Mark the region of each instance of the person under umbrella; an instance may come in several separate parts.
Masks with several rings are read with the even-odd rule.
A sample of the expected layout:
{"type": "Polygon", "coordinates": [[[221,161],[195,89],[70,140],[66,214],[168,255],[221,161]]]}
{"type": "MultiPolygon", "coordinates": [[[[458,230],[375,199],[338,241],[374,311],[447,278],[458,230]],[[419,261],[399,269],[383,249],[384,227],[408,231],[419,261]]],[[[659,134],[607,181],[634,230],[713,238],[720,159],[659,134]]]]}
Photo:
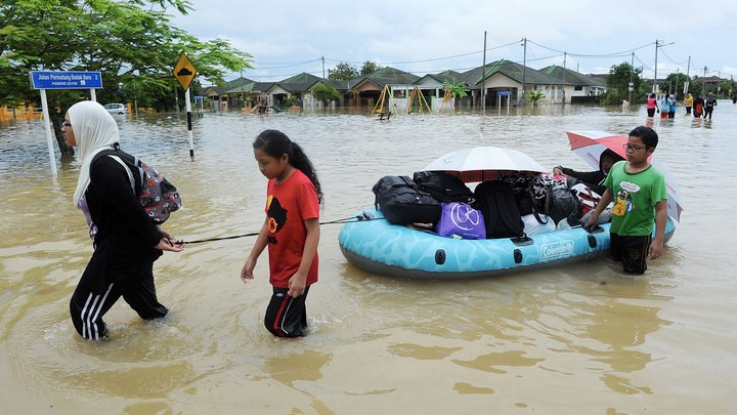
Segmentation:
{"type": "Polygon", "coordinates": [[[599,169],[592,171],[578,171],[561,166],[558,166],[553,169],[553,175],[565,175],[569,176],[569,186],[576,184],[571,182],[570,178],[583,182],[588,187],[597,194],[602,195],[606,189],[603,183],[611,168],[616,162],[624,160],[620,155],[609,149],[603,151],[599,159],[599,169]]]}

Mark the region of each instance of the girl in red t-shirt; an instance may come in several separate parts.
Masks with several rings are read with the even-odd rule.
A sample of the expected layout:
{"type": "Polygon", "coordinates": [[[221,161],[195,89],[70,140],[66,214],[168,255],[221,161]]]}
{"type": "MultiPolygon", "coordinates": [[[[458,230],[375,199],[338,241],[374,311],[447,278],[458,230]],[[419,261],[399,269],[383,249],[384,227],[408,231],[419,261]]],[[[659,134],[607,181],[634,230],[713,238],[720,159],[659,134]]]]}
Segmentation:
{"type": "Polygon", "coordinates": [[[266,218],[255,244],[241,272],[241,278],[244,283],[254,278],[253,272],[258,258],[268,245],[270,276],[273,293],[265,315],[265,328],[278,337],[303,337],[307,326],[305,301],[309,288],[318,278],[319,211],[322,200],[321,187],[312,164],[299,145],[293,142],[282,132],[275,130],[264,130],[253,143],[254,154],[261,172],[268,179],[265,211],[266,218]]]}

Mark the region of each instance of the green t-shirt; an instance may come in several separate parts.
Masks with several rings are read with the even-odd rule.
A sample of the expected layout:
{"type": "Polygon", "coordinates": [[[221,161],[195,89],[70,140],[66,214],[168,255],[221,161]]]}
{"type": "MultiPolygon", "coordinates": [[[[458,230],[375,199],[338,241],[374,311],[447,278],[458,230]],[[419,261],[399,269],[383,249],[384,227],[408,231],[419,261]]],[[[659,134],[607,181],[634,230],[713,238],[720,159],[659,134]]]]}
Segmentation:
{"type": "Polygon", "coordinates": [[[651,234],[654,226],[655,214],[655,205],[662,200],[667,200],[667,188],[663,174],[652,166],[643,171],[632,174],[625,172],[626,161],[620,161],[612,167],[604,183],[613,195],[614,206],[612,210],[612,218],[610,232],[622,236],[645,236],[651,234]]]}

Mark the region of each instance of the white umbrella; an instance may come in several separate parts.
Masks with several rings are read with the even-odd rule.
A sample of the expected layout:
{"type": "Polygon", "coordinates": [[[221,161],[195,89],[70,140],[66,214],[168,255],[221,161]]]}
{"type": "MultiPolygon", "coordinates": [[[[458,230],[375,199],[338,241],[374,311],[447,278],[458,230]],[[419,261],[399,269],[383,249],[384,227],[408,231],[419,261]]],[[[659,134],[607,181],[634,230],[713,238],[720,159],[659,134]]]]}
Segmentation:
{"type": "Polygon", "coordinates": [[[442,171],[459,177],[465,182],[474,182],[497,179],[499,172],[548,172],[545,168],[529,156],[517,150],[497,147],[486,146],[459,150],[442,156],[425,167],[423,171],[442,171]]]}
{"type": "MultiPolygon", "coordinates": [[[[572,151],[576,153],[595,169],[599,169],[599,159],[603,150],[610,149],[624,158],[625,156],[623,145],[628,142],[628,136],[615,134],[602,131],[566,131],[572,151]]],[[[655,168],[663,174],[665,178],[668,194],[668,200],[667,205],[668,215],[679,221],[683,209],[680,196],[678,182],[666,165],[653,155],[649,160],[655,168]]]]}

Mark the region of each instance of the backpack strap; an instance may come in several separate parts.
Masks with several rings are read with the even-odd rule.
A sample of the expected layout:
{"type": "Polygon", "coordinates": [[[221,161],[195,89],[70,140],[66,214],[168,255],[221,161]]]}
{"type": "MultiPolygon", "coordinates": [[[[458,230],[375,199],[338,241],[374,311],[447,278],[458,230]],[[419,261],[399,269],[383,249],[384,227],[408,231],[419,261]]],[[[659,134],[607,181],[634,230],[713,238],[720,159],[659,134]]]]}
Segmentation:
{"type": "Polygon", "coordinates": [[[139,184],[142,189],[145,182],[145,172],[141,166],[141,161],[136,157],[122,151],[116,142],[113,149],[107,149],[100,152],[95,156],[92,162],[93,163],[101,157],[108,156],[124,167],[127,174],[130,185],[134,195],[138,195],[141,191],[136,191],[136,185],[139,184]]]}
{"type": "Polygon", "coordinates": [[[128,176],[129,183],[134,194],[134,195],[138,195],[137,194],[135,190],[135,180],[130,170],[126,164],[121,158],[116,155],[111,154],[107,156],[109,157],[117,162],[123,167],[126,172],[128,176]]]}

